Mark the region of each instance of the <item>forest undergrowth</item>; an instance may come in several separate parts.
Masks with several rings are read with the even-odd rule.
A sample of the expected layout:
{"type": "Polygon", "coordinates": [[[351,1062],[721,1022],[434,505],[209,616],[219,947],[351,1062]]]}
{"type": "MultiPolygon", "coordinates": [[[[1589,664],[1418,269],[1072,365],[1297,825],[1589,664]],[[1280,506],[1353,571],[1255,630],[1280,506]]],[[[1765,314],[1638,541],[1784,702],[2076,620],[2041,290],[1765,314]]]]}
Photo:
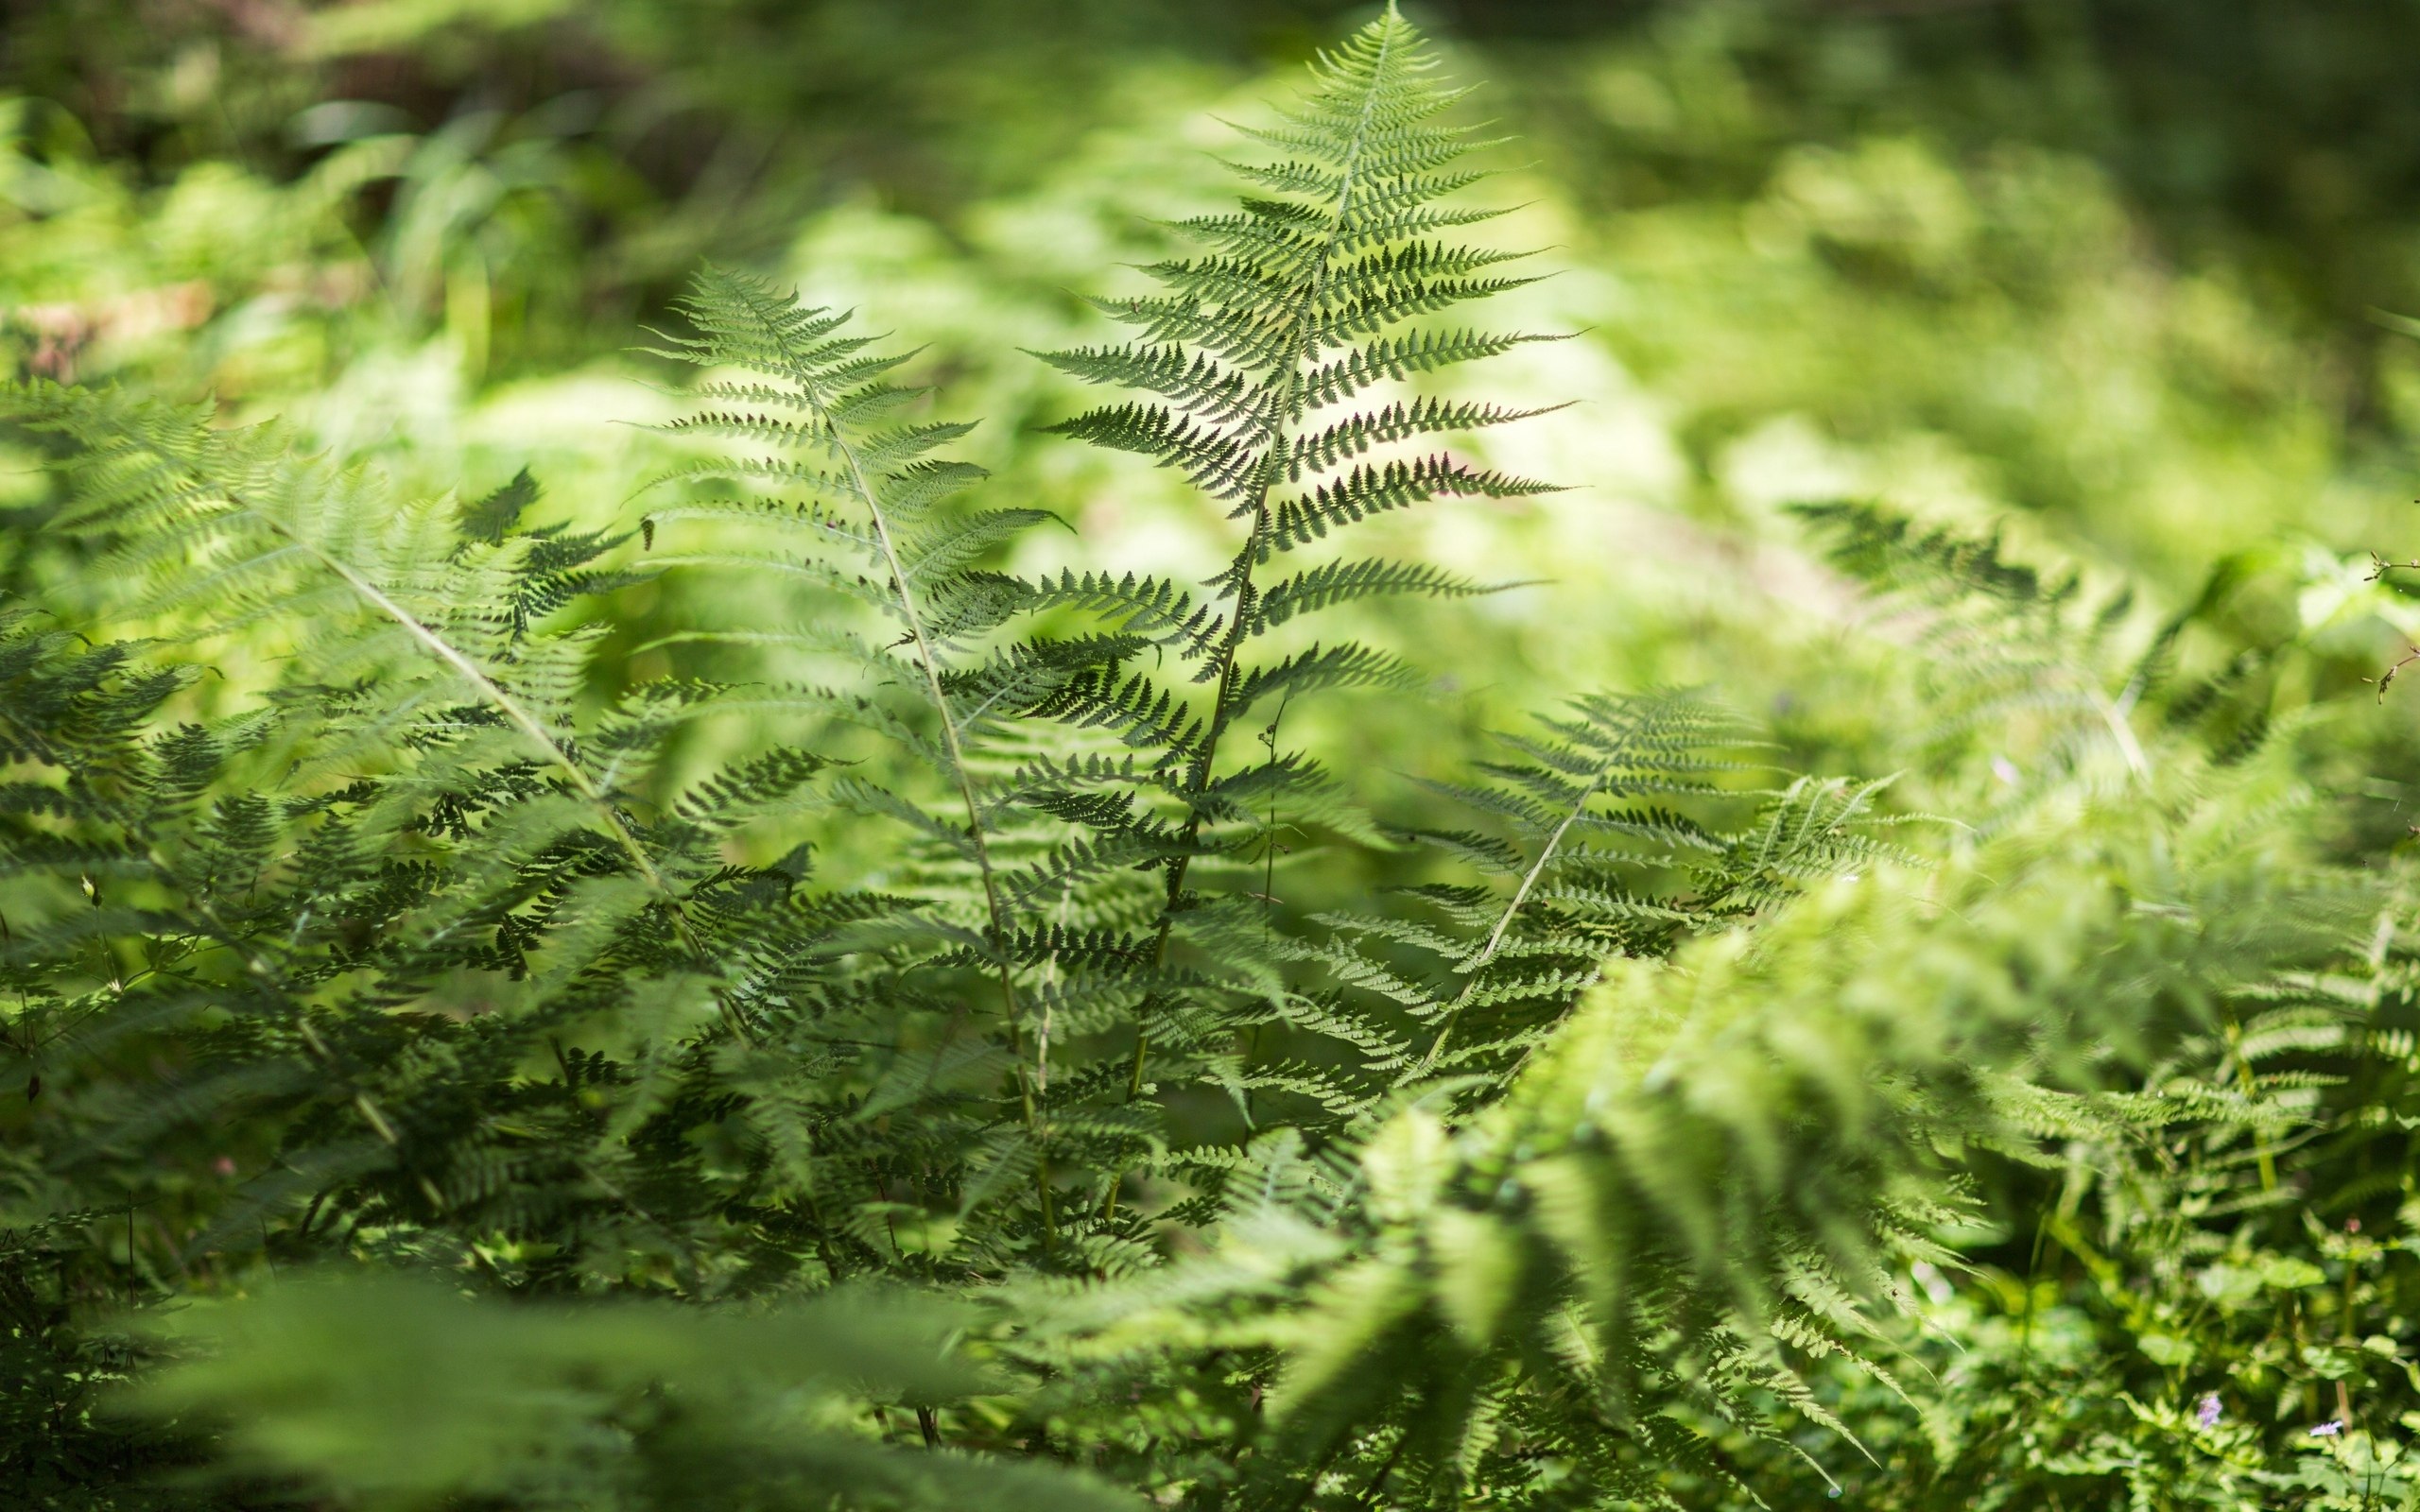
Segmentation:
{"type": "Polygon", "coordinates": [[[1489,169],[1509,152],[1393,9],[1322,56],[1301,96],[1233,132],[1234,201],[1163,228],[1178,247],[1093,304],[1090,343],[1030,355],[1098,401],[1059,411],[1048,445],[1132,455],[1168,472],[1221,533],[1180,571],[1081,557],[1084,528],[964,459],[976,429],[883,316],[818,307],[755,273],[710,266],[648,350],[688,376],[651,425],[649,470],[566,504],[526,469],[499,488],[426,493],[299,431],[26,353],[0,417],[43,469],[11,523],[0,618],[0,1476],[37,1508],[1420,1507],[2378,1508],[2420,1505],[2419,1011],[2406,872],[2333,783],[2330,747],[2376,700],[2300,696],[2341,674],[2341,649],[2256,606],[2261,562],[2222,559],[2189,596],[1867,498],[1799,497],[1788,525],[1853,609],[1834,718],[1890,730],[1888,768],[1851,774],[1726,689],[1573,681],[1447,772],[1383,782],[1337,727],[1443,700],[1456,637],[1365,634],[1400,603],[1448,627],[1518,588],[1395,551],[1400,515],[1516,509],[1569,483],[1489,461],[1488,438],[1593,395],[1486,397],[1487,368],[1573,337],[1485,319],[1554,261],[1504,243],[1489,169]]]}

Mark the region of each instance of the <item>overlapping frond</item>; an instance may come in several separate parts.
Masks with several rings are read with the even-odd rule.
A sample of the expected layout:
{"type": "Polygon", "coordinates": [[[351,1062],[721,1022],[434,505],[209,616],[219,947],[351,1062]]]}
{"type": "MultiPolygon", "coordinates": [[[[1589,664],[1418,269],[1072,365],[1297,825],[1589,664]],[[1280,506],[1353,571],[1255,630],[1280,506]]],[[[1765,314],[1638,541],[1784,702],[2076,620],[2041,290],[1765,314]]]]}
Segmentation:
{"type": "MultiPolygon", "coordinates": [[[[1158,667],[1166,651],[1197,660],[1227,631],[1216,606],[1164,579],[1085,572],[1027,581],[996,567],[1004,549],[1047,515],[958,501],[981,473],[935,455],[964,427],[908,419],[918,395],[891,381],[896,365],[829,312],[808,310],[741,273],[704,275],[686,304],[697,333],[666,347],[703,367],[747,373],[700,386],[717,407],[671,425],[673,435],[741,441],[751,449],[685,464],[665,478],[693,491],[656,509],[648,536],[680,570],[751,572],[761,563],[873,612],[887,627],[769,639],[741,627],[700,629],[696,639],[846,662],[852,680],[814,696],[834,716],[878,730],[932,770],[930,790],[851,774],[830,789],[852,812],[899,823],[913,859],[902,874],[928,901],[914,921],[893,919],[877,934],[903,977],[940,1001],[959,1000],[984,978],[994,1005],[978,1018],[956,1011],[935,1063],[963,1068],[959,1079],[922,1090],[907,1107],[946,1097],[961,1147],[926,1178],[958,1189],[983,1221],[961,1226],[954,1251],[978,1265],[1079,1265],[1135,1244],[1137,1216],[1115,1202],[1130,1154],[1154,1139],[1129,1083],[1092,1060],[1104,1038],[1158,1038],[1162,1076],[1198,1082],[1229,1052],[1234,974],[1225,961],[1174,959],[1144,883],[1150,871],[1201,850],[1199,835],[1179,829],[1186,797],[1168,777],[1201,738],[1201,718],[1158,667]],[[704,530],[758,543],[689,549],[673,533],[704,530]],[[989,1075],[991,1095],[970,1099],[963,1078],[989,1075]],[[736,495],[695,492],[717,478],[736,495]]],[[[1298,666],[1290,682],[1366,680],[1379,670],[1366,656],[1298,666]]],[[[1223,464],[1207,451],[1188,458],[1208,484],[1223,464]]],[[[1098,420],[1099,439],[1116,440],[1132,416],[1098,420]]]]}
{"type": "MultiPolygon", "coordinates": [[[[1910,606],[1918,616],[1927,655],[1927,697],[1941,713],[1923,739],[1936,754],[1987,730],[2023,736],[2038,750],[2016,797],[2021,800],[2083,774],[2109,756],[2136,782],[2152,775],[2146,744],[2135,724],[2141,706],[2166,681],[2182,616],[2159,627],[2146,639],[2128,635],[2137,606],[2131,591],[2090,594],[2076,573],[2047,574],[2008,557],[1999,538],[1929,527],[1868,503],[1838,502],[1798,507],[1797,512],[1825,537],[1834,561],[1890,601],[1910,606]]],[[[2204,703],[2222,690],[2202,689],[2204,703]]]]}
{"type": "MultiPolygon", "coordinates": [[[[1137,671],[1072,688],[1054,713],[1104,725],[1158,750],[1160,779],[1183,807],[1180,828],[1154,850],[1164,885],[1157,951],[1166,952],[1173,919],[1205,901],[1196,889],[1207,859],[1274,856],[1283,814],[1302,822],[1328,803],[1275,742],[1288,700],[1337,688],[1412,689],[1411,675],[1376,649],[1339,641],[1263,651],[1264,638],[1333,607],[1374,595],[1455,596],[1484,589],[1428,568],[1351,558],[1310,561],[1271,581],[1263,575],[1274,558],[1305,552],[1374,515],[1449,497],[1524,497],[1546,486],[1415,446],[1527,418],[1535,412],[1415,393],[1382,400],[1369,391],[1507,351],[1534,336],[1433,328],[1425,318],[1527,282],[1503,270],[1521,255],[1455,238],[1495,213],[1449,201],[1485,176],[1459,165],[1479,141],[1449,116],[1462,94],[1438,82],[1436,56],[1392,9],[1317,64],[1305,97],[1241,134],[1268,154],[1234,165],[1257,191],[1233,211],[1179,221],[1172,230],[1203,249],[1144,267],[1157,293],[1093,302],[1136,334],[1133,342],[1045,354],[1072,378],[1149,396],[1088,410],[1056,427],[1063,435],[1149,456],[1184,477],[1238,523],[1235,555],[1198,600],[1158,584],[1138,592],[1087,583],[1091,607],[1121,615],[1128,629],[1161,639],[1180,662],[1176,679],[1137,671]],[[1268,713],[1267,758],[1230,771],[1232,732],[1268,713]]],[[[1152,1043],[1137,1046],[1132,1084],[1152,1082],[1152,1043]]]]}

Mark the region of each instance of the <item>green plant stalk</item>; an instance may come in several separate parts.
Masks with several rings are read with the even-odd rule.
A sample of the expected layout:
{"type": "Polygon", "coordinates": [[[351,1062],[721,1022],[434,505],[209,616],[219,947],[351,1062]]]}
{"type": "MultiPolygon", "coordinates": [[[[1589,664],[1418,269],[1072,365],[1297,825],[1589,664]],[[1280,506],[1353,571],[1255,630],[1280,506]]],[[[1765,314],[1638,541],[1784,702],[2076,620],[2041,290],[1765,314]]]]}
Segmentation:
{"type": "Polygon", "coordinates": [[[1557,851],[1564,838],[1605,783],[1606,772],[1600,769],[1547,838],[1498,918],[1482,949],[1464,969],[1466,981],[1441,1019],[1438,1033],[1419,1063],[1397,1080],[1398,1087],[1427,1074],[1443,1053],[1461,1012],[1479,985],[1480,974],[1498,952],[1509,930],[1557,851]]]}
{"type": "MultiPolygon", "coordinates": [[[[1327,285],[1357,186],[1358,163],[1369,134],[1377,95],[1374,86],[1365,98],[1341,166],[1333,226],[1321,245],[1302,301],[1292,315],[1292,359],[1286,375],[1283,401],[1269,409],[1251,506],[1253,526],[1226,576],[1236,612],[1212,657],[1217,689],[1203,743],[1186,776],[1185,794],[1198,798],[1211,782],[1218,748],[1231,720],[1240,649],[1249,637],[1255,592],[1251,579],[1271,524],[1269,502],[1290,420],[1304,404],[1305,367],[1316,354],[1308,351],[1311,323],[1327,285]]],[[[1164,968],[1174,916],[1180,906],[1202,817],[1198,804],[1188,815],[1181,833],[1178,853],[1169,865],[1164,906],[1154,936],[1153,969],[1164,968]]],[[[1150,1045],[1150,1029],[1139,1023],[1126,1093],[1130,1103],[1141,1096],[1150,1045]]],[[[1396,42],[1396,30],[1388,28],[1373,66],[1374,85],[1396,42]]],[[[1112,1178],[1103,1210],[1104,1219],[1114,1217],[1124,1173],[1122,1167],[1112,1178]]]]}
{"type": "MultiPolygon", "coordinates": [[[[937,660],[897,547],[895,534],[859,456],[831,415],[821,394],[805,389],[832,450],[847,469],[855,490],[865,506],[913,644],[927,695],[938,714],[953,779],[968,819],[967,833],[981,882],[1005,1022],[1016,1063],[1022,1113],[1028,1135],[1040,1143],[1040,1125],[1029,1077],[1025,1070],[1021,1007],[1009,957],[1004,909],[972,776],[967,767],[958,726],[942,681],[937,660]]],[[[1047,1250],[1057,1248],[1047,1160],[1037,1162],[1036,1180],[1047,1250]]],[[[766,334],[802,371],[804,367],[778,331],[769,325],[766,334]]]]}

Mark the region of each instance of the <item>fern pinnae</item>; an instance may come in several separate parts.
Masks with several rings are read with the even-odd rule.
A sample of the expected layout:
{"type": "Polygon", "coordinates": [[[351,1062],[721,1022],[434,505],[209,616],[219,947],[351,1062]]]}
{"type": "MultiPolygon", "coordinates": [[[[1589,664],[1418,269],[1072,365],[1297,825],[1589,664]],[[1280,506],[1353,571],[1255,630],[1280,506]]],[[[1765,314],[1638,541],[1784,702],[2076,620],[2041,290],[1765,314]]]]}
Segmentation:
{"type": "MultiPolygon", "coordinates": [[[[1166,742],[1174,796],[1187,810],[1168,849],[1152,949],[1164,962],[1198,859],[1213,848],[1207,827],[1244,817],[1214,792],[1227,734],[1256,700],[1324,687],[1409,685],[1401,665],[1359,644],[1315,646],[1256,670],[1245,664],[1246,648],[1284,622],[1348,600],[1389,593],[1447,596],[1479,590],[1450,576],[1373,561],[1316,567],[1270,589],[1257,580],[1263,564],[1379,512],[1443,496],[1532,494],[1545,487],[1443,457],[1363,460],[1368,453],[1425,435],[1466,432],[1528,417],[1528,411],[1429,398],[1408,399],[1318,424],[1312,417],[1372,385],[1503,352],[1527,337],[1444,334],[1380,335],[1393,324],[1526,283],[1489,271],[1519,255],[1427,239],[1496,214],[1428,204],[1485,176],[1445,168],[1476,145],[1470,129],[1430,124],[1466,93],[1432,84],[1418,36],[1392,4],[1378,19],[1315,64],[1312,94],[1276,126],[1239,133],[1283,155],[1278,163],[1229,164],[1267,196],[1243,199],[1240,211],[1174,223],[1206,250],[1143,268],[1163,293],[1092,303],[1139,333],[1134,344],[1045,354],[1059,369],[1084,382],[1139,389],[1167,403],[1114,404],[1080,415],[1056,429],[1106,447],[1140,452],[1183,473],[1248,527],[1232,559],[1207,582],[1218,614],[1201,627],[1191,681],[1206,690],[1199,725],[1160,713],[1166,695],[1135,687],[1120,702],[1155,711],[1149,737],[1166,742]]],[[[1141,1097],[1154,1043],[1147,1013],[1130,1061],[1128,1098],[1141,1097]]],[[[1272,756],[1271,803],[1288,773],[1272,756]]]]}
{"type": "Polygon", "coordinates": [[[1493,962],[1531,892],[1553,861],[1565,836],[1604,785],[1610,772],[1609,766],[1592,775],[1541,845],[1537,855],[1524,872],[1480,949],[1456,970],[1466,977],[1463,986],[1440,1017],[1436,1035],[1421,1059],[1400,1079],[1409,1083],[1427,1074],[1443,1052],[1459,1018],[1479,988],[1485,969],[1493,962]]]}
{"type": "Polygon", "coordinates": [[[340,578],[369,606],[394,621],[410,637],[466,681],[536,747],[598,814],[649,885],[664,896],[686,945],[695,950],[681,900],[609,798],[535,716],[464,653],[423,623],[347,564],[271,521],[268,525],[340,578]]]}
{"type": "Polygon", "coordinates": [[[417,615],[355,566],[258,502],[230,477],[217,475],[213,459],[232,455],[233,472],[258,472],[271,459],[290,455],[282,437],[256,430],[231,441],[212,433],[199,413],[122,401],[38,381],[15,387],[9,398],[40,427],[77,437],[115,422],[120,438],[99,456],[102,467],[140,457],[152,486],[127,492],[125,483],[85,500],[70,521],[82,528],[172,524],[202,518],[244,520],[339,582],[352,596],[401,630],[416,646],[458,678],[526,739],[572,787],[666,907],[674,931],[693,958],[704,959],[683,900],[613,799],[538,715],[472,656],[417,615]]]}
{"type": "MultiPolygon", "coordinates": [[[[968,836],[982,883],[990,929],[996,948],[1005,940],[1008,929],[990,854],[984,816],[966,763],[959,724],[943,683],[939,657],[925,627],[913,571],[903,561],[897,529],[873,483],[868,457],[847,433],[846,418],[838,413],[824,383],[853,376],[876,377],[890,362],[857,364],[857,370],[835,380],[812,372],[779,320],[763,306],[772,296],[759,284],[724,274],[709,276],[711,286],[756,318],[766,346],[798,386],[797,399],[818,422],[812,434],[779,426],[780,438],[792,444],[809,439],[827,448],[845,472],[847,491],[865,508],[872,530],[871,540],[892,580],[892,598],[908,629],[927,698],[938,716],[950,774],[968,818],[968,836]]],[[[1003,949],[998,966],[1005,1010],[1013,1022],[1018,1012],[1014,983],[1003,949]]],[[[964,433],[960,426],[920,427],[918,438],[952,438],[964,433]]],[[[813,311],[806,329],[821,334],[842,323],[813,311]]],[[[764,427],[741,423],[735,433],[752,436],[764,427]]],[[[714,417],[726,433],[735,429],[730,417],[714,417]]]]}
{"type": "MultiPolygon", "coordinates": [[[[908,402],[914,394],[880,382],[906,355],[856,356],[869,339],[835,336],[848,317],[790,306],[756,279],[712,269],[701,276],[687,309],[705,335],[675,353],[695,360],[735,360],[795,386],[778,401],[810,417],[805,426],[717,413],[702,429],[790,446],[820,445],[839,467],[837,491],[865,510],[867,528],[855,543],[870,547],[890,581],[888,607],[900,617],[923,694],[939,726],[941,763],[965,816],[963,840],[977,873],[984,909],[987,950],[997,984],[1027,1136],[1038,1141],[1042,1125],[1034,1092],[1044,1072],[1026,1063],[1024,1007],[1016,983],[1010,906],[992,848],[990,816],[968,762],[965,739],[986,709],[963,714],[953,699],[918,579],[931,568],[945,576],[961,570],[997,541],[1048,516],[1034,510],[995,510],[925,542],[922,553],[905,539],[893,506],[925,507],[981,474],[966,464],[925,460],[926,452],[973,429],[958,422],[923,423],[860,441],[852,429],[908,402]],[[904,499],[887,500],[876,474],[905,482],[904,499]],[[735,317],[753,327],[747,336],[734,339],[735,317]],[[799,351],[799,340],[823,342],[813,353],[799,351]],[[830,355],[842,359],[835,366],[818,366],[830,355]]],[[[1037,1153],[1035,1181],[1047,1251],[1058,1246],[1047,1157],[1037,1153]]]]}

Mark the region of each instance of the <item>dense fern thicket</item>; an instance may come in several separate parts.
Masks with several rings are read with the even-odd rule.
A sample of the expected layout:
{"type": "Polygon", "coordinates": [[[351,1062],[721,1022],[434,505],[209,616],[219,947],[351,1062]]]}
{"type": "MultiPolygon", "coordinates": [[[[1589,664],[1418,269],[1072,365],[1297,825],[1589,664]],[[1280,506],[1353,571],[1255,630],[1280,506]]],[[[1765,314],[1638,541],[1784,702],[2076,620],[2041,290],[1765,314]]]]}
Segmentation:
{"type": "MultiPolygon", "coordinates": [[[[28,324],[0,414],[26,471],[0,538],[0,1481],[38,1508],[1194,1506],[2365,1508],[2420,1504],[2414,961],[2391,688],[2397,571],[2309,545],[2191,561],[2167,526],[2101,525],[2146,571],[1921,488],[1876,487],[1788,424],[1737,441],[1717,471],[1778,546],[1723,545],[1635,508],[1554,516],[1602,453],[1520,438],[1621,434],[1498,172],[1512,160],[1425,38],[1391,8],[1224,136],[1242,192],[1164,217],[1153,254],[1076,317],[1008,321],[978,362],[748,271],[709,266],[646,346],[673,391],[582,419],[589,455],[433,484],[435,458],[500,447],[371,436],[374,374],[283,421],[179,390],[210,352],[146,362],[96,332],[28,324]],[[1585,544],[1607,563],[1578,595],[1530,581],[1585,544]],[[1615,653],[1614,621],[1699,649],[1615,653]]],[[[1842,204],[1927,169],[1806,159],[1756,235],[1846,264],[1926,254],[1842,204]]],[[[1665,376],[1709,409],[1806,374],[1727,375],[1667,350],[1665,376]]],[[[288,194],[337,203],[389,148],[360,139],[288,194]]],[[[443,283],[450,313],[488,297],[399,230],[386,269],[443,283]]],[[[263,258],[316,256],[307,216],[263,258]]]]}

